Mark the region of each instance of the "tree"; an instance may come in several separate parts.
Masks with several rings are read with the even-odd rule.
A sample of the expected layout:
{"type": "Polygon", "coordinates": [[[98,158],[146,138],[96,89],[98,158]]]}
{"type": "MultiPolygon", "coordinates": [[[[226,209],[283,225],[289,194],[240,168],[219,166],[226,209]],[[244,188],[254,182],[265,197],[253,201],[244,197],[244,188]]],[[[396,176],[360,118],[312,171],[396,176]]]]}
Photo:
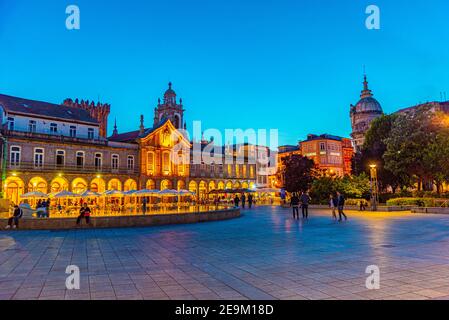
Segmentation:
{"type": "Polygon", "coordinates": [[[304,192],[310,189],[314,176],[315,165],[313,160],[303,156],[294,154],[288,157],[283,161],[285,166],[282,173],[284,177],[284,186],[287,192],[304,192]]]}
{"type": "Polygon", "coordinates": [[[385,168],[385,162],[383,158],[384,154],[387,149],[386,140],[389,138],[391,131],[393,125],[398,116],[395,114],[391,115],[383,115],[373,120],[370,127],[365,136],[365,141],[361,151],[354,156],[353,161],[353,170],[356,175],[363,173],[369,174],[369,164],[376,164],[378,169],[378,181],[380,189],[383,190],[390,186],[395,191],[399,186],[405,184],[401,177],[394,174],[389,170],[385,168]]]}
{"type": "Polygon", "coordinates": [[[445,116],[435,112],[428,105],[411,112],[399,115],[392,127],[389,137],[385,140],[387,148],[384,154],[385,168],[394,174],[410,184],[418,181],[418,190],[421,190],[424,181],[434,182],[437,186],[439,192],[442,182],[448,180],[447,168],[448,150],[449,144],[448,140],[449,134],[444,122],[440,120],[445,116]]]}

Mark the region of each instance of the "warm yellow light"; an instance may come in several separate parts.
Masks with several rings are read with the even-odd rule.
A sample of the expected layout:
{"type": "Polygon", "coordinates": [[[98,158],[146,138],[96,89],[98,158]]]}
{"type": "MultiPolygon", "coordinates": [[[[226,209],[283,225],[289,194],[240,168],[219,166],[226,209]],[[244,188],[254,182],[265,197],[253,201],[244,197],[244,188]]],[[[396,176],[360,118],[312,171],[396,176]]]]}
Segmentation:
{"type": "Polygon", "coordinates": [[[14,172],[13,174],[12,172],[12,176],[16,177],[17,175],[18,174],[14,172]]]}
{"type": "Polygon", "coordinates": [[[58,176],[61,177],[64,175],[61,173],[59,173],[58,176]]]}
{"type": "Polygon", "coordinates": [[[372,164],[371,163],[370,168],[374,168],[373,169],[377,167],[376,164],[372,164]]]}
{"type": "Polygon", "coordinates": [[[95,176],[99,179],[101,178],[101,175],[99,175],[95,176]]]}

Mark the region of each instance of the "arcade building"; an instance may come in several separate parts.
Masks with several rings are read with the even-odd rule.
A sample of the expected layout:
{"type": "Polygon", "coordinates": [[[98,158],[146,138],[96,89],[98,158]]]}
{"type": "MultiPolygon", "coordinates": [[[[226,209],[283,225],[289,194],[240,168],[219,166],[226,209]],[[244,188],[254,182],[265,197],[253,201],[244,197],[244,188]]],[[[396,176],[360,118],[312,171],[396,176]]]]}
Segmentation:
{"type": "Polygon", "coordinates": [[[171,83],[154,110],[152,127],[146,127],[144,114],[140,116],[140,126],[134,131],[120,133],[115,122],[112,135],[107,137],[108,121],[111,105],[67,98],[62,104],[56,104],[26,99],[0,94],[0,141],[2,153],[1,162],[2,173],[1,182],[3,197],[17,204],[22,194],[34,191],[46,193],[55,193],[65,190],[77,193],[82,193],[88,190],[101,193],[107,190],[127,191],[145,189],[187,189],[196,193],[198,199],[205,198],[210,191],[218,189],[237,189],[254,187],[257,180],[256,165],[246,160],[243,164],[215,165],[193,164],[192,150],[192,142],[187,140],[179,129],[186,129],[182,99],[178,100],[171,83]]]}

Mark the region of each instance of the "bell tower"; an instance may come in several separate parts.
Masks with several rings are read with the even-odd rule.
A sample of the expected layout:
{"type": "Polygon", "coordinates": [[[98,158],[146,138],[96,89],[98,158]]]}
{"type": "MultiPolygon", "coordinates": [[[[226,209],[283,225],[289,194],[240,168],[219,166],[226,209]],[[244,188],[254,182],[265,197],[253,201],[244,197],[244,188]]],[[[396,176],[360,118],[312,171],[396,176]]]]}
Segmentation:
{"type": "Polygon", "coordinates": [[[172,84],[171,81],[168,85],[169,87],[164,94],[163,101],[158,99],[158,104],[155,109],[154,116],[154,128],[162,121],[169,119],[177,129],[183,129],[184,118],[183,114],[185,110],[183,108],[182,99],[179,99],[179,104],[177,101],[177,96],[175,92],[172,88],[172,84]]]}

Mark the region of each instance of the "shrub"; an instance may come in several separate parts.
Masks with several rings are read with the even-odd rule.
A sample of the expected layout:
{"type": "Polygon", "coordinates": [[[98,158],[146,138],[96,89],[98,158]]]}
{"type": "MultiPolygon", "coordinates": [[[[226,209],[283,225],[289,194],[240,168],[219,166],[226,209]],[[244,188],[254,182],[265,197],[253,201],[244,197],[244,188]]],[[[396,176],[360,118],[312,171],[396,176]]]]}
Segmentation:
{"type": "Polygon", "coordinates": [[[388,200],[387,203],[388,206],[409,206],[428,207],[434,207],[438,204],[435,198],[415,198],[409,197],[411,198],[397,198],[388,200]]]}

